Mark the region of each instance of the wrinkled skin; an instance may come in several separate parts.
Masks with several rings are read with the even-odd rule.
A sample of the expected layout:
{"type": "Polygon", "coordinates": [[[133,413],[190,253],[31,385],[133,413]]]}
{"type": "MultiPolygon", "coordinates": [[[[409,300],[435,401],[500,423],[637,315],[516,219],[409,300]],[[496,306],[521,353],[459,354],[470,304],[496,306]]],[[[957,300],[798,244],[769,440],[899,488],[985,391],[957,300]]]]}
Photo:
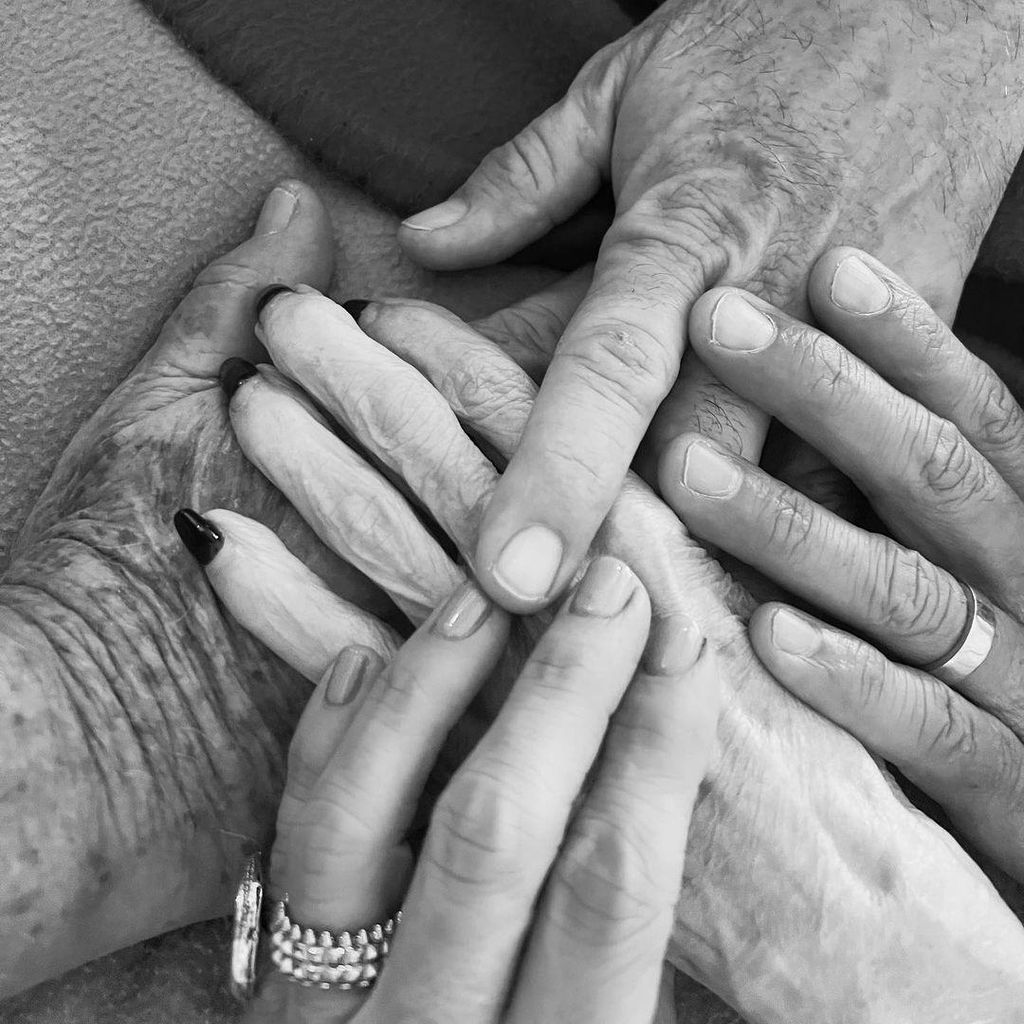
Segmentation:
{"type": "MultiPolygon", "coordinates": [[[[1024,973],[1015,959],[1024,951],[1024,931],[970,860],[937,825],[905,803],[864,749],[784,693],[754,658],[741,621],[751,602],[640,481],[630,477],[598,539],[596,550],[623,556],[641,576],[652,598],[655,616],[683,610],[720,646],[729,688],[720,731],[721,759],[709,778],[691,830],[686,883],[678,911],[670,959],[709,984],[754,1021],[961,1021],[966,1010],[991,1021],[1008,1019],[1024,995],[1024,973]]],[[[414,375],[380,372],[366,375],[356,349],[339,350],[343,335],[353,344],[351,320],[338,312],[340,334],[332,337],[315,318],[324,300],[305,296],[275,302],[265,336],[278,366],[311,388],[320,402],[340,386],[338,404],[326,403],[370,451],[396,472],[415,450],[417,483],[409,483],[451,535],[465,537],[493,480],[471,487],[457,485],[458,439],[430,412],[438,401],[414,375]],[[336,374],[332,386],[317,385],[332,357],[360,371],[336,374]],[[409,431],[409,409],[430,429],[409,431]]],[[[507,459],[528,412],[535,388],[512,362],[452,318],[427,306],[375,303],[360,317],[363,330],[417,366],[480,436],[507,459]]],[[[302,477],[303,435],[259,428],[262,417],[249,410],[254,425],[243,429],[243,444],[273,480],[302,477]]],[[[408,568],[428,605],[450,585],[450,578],[434,579],[426,560],[408,568]]],[[[320,523],[330,511],[327,494],[314,497],[320,523]]],[[[395,568],[386,564],[369,575],[388,578],[395,568]]]]}
{"type": "Polygon", "coordinates": [[[562,589],[601,522],[659,405],[678,376],[691,304],[710,286],[734,283],[802,316],[808,271],[828,244],[856,244],[874,253],[911,283],[946,320],[952,319],[962,286],[1024,141],[1018,102],[1024,67],[1014,54],[1023,24],[1020,4],[857,0],[785,0],[781,3],[672,0],[588,62],[562,99],[507,144],[493,151],[447,203],[407,220],[400,236],[405,250],[426,266],[447,269],[486,265],[507,256],[569,216],[605,181],[615,194],[615,213],[597,258],[592,285],[562,336],[523,439],[483,518],[475,559],[485,590],[509,610],[531,611],[562,589]],[[501,555],[528,524],[550,530],[542,587],[525,592],[501,555]]]}

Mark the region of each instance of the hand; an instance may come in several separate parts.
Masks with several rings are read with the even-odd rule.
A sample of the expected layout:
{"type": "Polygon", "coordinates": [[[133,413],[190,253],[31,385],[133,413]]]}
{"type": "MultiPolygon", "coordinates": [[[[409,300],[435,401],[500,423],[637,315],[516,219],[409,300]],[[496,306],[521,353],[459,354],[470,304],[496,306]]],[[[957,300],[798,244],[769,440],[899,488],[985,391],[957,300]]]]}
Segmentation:
{"type": "MultiPolygon", "coordinates": [[[[418,859],[407,840],[423,790],[444,740],[505,652],[510,622],[471,582],[460,584],[385,666],[376,652],[361,646],[345,647],[314,693],[293,738],[270,875],[275,900],[288,893],[288,917],[315,931],[352,931],[403,910],[403,921],[375,989],[329,992],[296,986],[275,970],[266,978],[250,1019],[284,1024],[424,1018],[453,1021],[650,1022],[680,881],[689,814],[711,754],[718,703],[714,658],[690,622],[677,624],[669,659],[663,656],[629,686],[647,638],[651,610],[642,585],[623,563],[600,557],[525,661],[504,708],[439,798],[418,859]]],[[[296,652],[309,645],[307,619],[324,599],[305,569],[268,530],[225,511],[209,513],[225,544],[208,569],[214,588],[272,642],[289,635],[296,652]],[[262,607],[265,590],[282,586],[291,599],[268,615],[262,607]],[[250,567],[254,556],[261,563],[258,584],[250,567]]]]}
{"type": "MultiPolygon", "coordinates": [[[[203,579],[174,536],[170,516],[181,501],[240,503],[281,530],[287,541],[341,592],[373,609],[370,587],[322,547],[242,457],[232,439],[216,374],[225,357],[259,352],[252,330],[256,298],[265,286],[279,280],[327,286],[333,249],[328,220],[315,194],[297,182],[287,182],[269,198],[253,237],[203,270],[144,360],[82,429],[60,462],[18,543],[0,589],[0,718],[3,724],[3,799],[0,803],[4,894],[0,931],[0,995],[5,995],[112,950],[227,909],[242,836],[264,836],[276,810],[287,738],[309,688],[221,615],[209,596],[203,579]]],[[[385,646],[394,634],[379,621],[358,635],[385,646]]]]}
{"type": "Polygon", "coordinates": [[[776,603],[759,609],[750,625],[754,648],[773,674],[802,699],[846,728],[944,806],[954,823],[1005,871],[1024,881],[1024,517],[1024,414],[1004,383],[957,340],[938,315],[906,284],[868,255],[843,248],[822,256],[811,276],[808,299],[821,332],[740,291],[714,290],[695,305],[689,331],[699,355],[718,378],[814,444],[861,488],[895,539],[862,530],[706,439],[685,436],[668,449],[661,464],[662,493],[692,530],[765,573],[791,592],[866,635],[897,659],[892,661],[870,644],[776,603]],[[967,598],[958,579],[971,584],[998,604],[994,648],[981,666],[953,689],[913,666],[940,660],[955,648],[966,624],[967,598]]]}
{"type": "Polygon", "coordinates": [[[483,518],[474,563],[486,590],[508,609],[532,612],[565,587],[611,505],[655,410],[677,377],[689,307],[706,288],[719,282],[746,286],[783,306],[803,299],[809,266],[832,238],[855,241],[878,252],[929,291],[928,295],[951,318],[964,279],[1024,141],[1016,100],[1022,84],[1020,62],[1006,60],[1005,47],[1022,29],[1020,5],[1003,0],[963,17],[953,8],[940,17],[925,3],[856,0],[811,5],[799,0],[767,5],[748,0],[725,8],[716,0],[670,0],[627,36],[594,56],[562,99],[510,142],[490,155],[447,203],[406,221],[400,239],[408,252],[427,266],[446,269],[487,264],[507,256],[580,208],[605,177],[614,187],[617,215],[604,240],[590,290],[562,338],[521,443],[483,518]]]}
{"type": "MultiPolygon", "coordinates": [[[[641,578],[652,600],[655,639],[662,623],[682,613],[695,620],[719,653],[726,695],[719,730],[721,749],[697,804],[669,958],[703,981],[754,1021],[820,1021],[834,1015],[836,1005],[854,1006],[857,1021],[886,1022],[918,1016],[951,1023],[982,1008],[996,1019],[1024,999],[1024,930],[974,864],[935,823],[911,809],[863,747],[789,697],[769,676],[750,647],[741,614],[753,607],[750,599],[680,527],[677,516],[630,475],[592,551],[622,557],[641,578]]],[[[525,373],[477,331],[425,303],[375,302],[355,310],[362,327],[327,299],[310,293],[277,295],[263,310],[259,331],[279,369],[310,391],[316,407],[271,367],[254,368],[234,393],[230,412],[240,445],[330,543],[351,547],[348,536],[366,522],[386,522],[404,490],[422,534],[404,551],[380,546],[381,565],[364,569],[372,579],[404,578],[403,600],[430,607],[440,602],[453,585],[430,569],[431,519],[465,557],[474,542],[473,528],[527,419],[536,389],[525,373]],[[364,451],[362,469],[356,469],[318,410],[324,409],[364,451]],[[350,482],[365,480],[369,464],[382,465],[390,480],[347,500],[350,482]]],[[[513,633],[512,644],[472,709],[482,728],[531,647],[513,633]]],[[[224,598],[235,616],[265,604],[258,599],[240,609],[224,598]]],[[[549,299],[550,322],[557,323],[565,309],[549,299]]],[[[537,635],[537,620],[525,619],[523,628],[537,635]]]]}

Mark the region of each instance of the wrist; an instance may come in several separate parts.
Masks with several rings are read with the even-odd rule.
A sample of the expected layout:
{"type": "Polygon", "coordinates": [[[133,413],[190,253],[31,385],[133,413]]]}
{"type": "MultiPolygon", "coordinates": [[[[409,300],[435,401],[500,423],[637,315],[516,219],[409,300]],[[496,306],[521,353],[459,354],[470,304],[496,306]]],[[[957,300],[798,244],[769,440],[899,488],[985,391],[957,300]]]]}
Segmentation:
{"type": "Polygon", "coordinates": [[[250,665],[265,657],[243,638],[232,636],[197,574],[194,582],[178,580],[166,591],[125,584],[125,579],[174,579],[159,552],[147,546],[148,573],[141,575],[80,545],[38,546],[9,569],[0,596],[0,677],[7,734],[16,738],[0,756],[13,796],[0,805],[0,834],[17,838],[0,853],[14,893],[0,913],[0,995],[6,995],[96,957],[170,929],[228,912],[245,836],[264,842],[274,817],[288,727],[304,689],[282,686],[265,665],[246,673],[234,662],[247,653],[250,665]],[[255,698],[246,688],[250,680],[261,690],[255,698]]]}

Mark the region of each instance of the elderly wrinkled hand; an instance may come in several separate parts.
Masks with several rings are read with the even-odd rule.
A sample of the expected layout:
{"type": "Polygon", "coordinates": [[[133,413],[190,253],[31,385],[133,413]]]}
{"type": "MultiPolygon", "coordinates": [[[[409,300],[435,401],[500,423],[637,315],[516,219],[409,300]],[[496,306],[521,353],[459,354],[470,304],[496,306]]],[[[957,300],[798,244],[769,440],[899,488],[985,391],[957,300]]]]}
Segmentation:
{"type": "Polygon", "coordinates": [[[562,100],[486,159],[450,200],[407,221],[400,237],[408,253],[432,268],[466,267],[502,259],[573,213],[606,179],[613,186],[617,212],[600,251],[591,287],[561,340],[518,450],[485,514],[473,560],[485,588],[509,610],[532,611],[558,593],[571,577],[615,497],[652,416],[677,376],[689,307],[708,286],[727,283],[750,288],[779,305],[802,304],[809,266],[830,241],[856,242],[872,249],[921,287],[946,318],[952,316],[966,274],[1024,141],[1018,109],[1022,65],[1010,55],[1021,30],[1021,11],[1013,0],[964,8],[907,1],[854,0],[720,3],[716,0],[669,0],[633,31],[588,62],[562,100]]]}
{"type": "MultiPolygon", "coordinates": [[[[726,695],[719,730],[720,751],[696,810],[669,959],[708,984],[753,1021],[821,1021],[839,1005],[856,1006],[859,1020],[886,1022],[918,1015],[933,1021],[958,1021],[965,1008],[998,1016],[1024,999],[1024,930],[976,866],[935,823],[913,810],[863,747],[789,697],[767,672],[751,648],[741,616],[753,603],[638,479],[629,477],[598,537],[594,552],[619,556],[637,572],[651,597],[654,631],[680,613],[692,617],[719,652],[726,695]]],[[[450,592],[460,573],[452,548],[471,556],[480,516],[529,416],[536,387],[522,370],[485,337],[449,314],[423,303],[377,302],[355,310],[359,322],[330,300],[307,291],[277,294],[264,308],[258,330],[277,366],[232,373],[231,417],[240,445],[328,543],[394,596],[417,623],[450,592]],[[358,443],[359,456],[337,438],[335,423],[358,443]]],[[[527,619],[473,708],[480,732],[503,697],[545,620],[527,619]]],[[[236,617],[288,656],[268,617],[275,587],[265,585],[267,600],[225,601],[236,617]]],[[[321,669],[333,654],[321,649],[321,669]]]]}
{"type": "Polygon", "coordinates": [[[865,495],[891,536],[860,528],[713,442],[691,434],[678,439],[661,457],[661,492],[695,533],[758,569],[792,593],[871,639],[871,643],[774,602],[757,610],[750,627],[755,649],[774,675],[802,699],[847,729],[945,807],[953,822],[999,866],[1024,881],[1024,452],[1024,414],[1002,379],[960,343],[938,315],[903,281],[866,253],[843,248],[825,254],[813,270],[808,293],[818,330],[744,292],[717,289],[699,300],[691,316],[690,333],[697,353],[719,379],[821,450],[865,495]],[[990,651],[982,651],[947,683],[917,666],[947,661],[974,619],[964,582],[993,604],[995,630],[990,651]]]}

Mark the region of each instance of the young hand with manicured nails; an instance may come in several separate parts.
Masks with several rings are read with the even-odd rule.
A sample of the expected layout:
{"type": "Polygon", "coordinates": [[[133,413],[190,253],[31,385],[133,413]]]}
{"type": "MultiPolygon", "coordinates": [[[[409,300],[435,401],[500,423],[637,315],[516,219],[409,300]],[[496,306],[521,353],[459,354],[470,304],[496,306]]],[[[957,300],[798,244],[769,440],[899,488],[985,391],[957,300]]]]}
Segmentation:
{"type": "MultiPolygon", "coordinates": [[[[447,737],[502,658],[509,640],[510,619],[471,582],[460,583],[390,660],[365,645],[346,645],[322,675],[293,738],[270,870],[270,898],[287,898],[287,916],[305,930],[355,933],[404,912],[387,960],[375,960],[374,988],[328,991],[299,985],[275,970],[267,975],[248,1019],[269,1024],[424,1019],[483,1024],[490,1022],[649,1023],[654,1013],[682,870],[690,812],[713,751],[719,689],[715,657],[691,622],[680,620],[666,645],[648,648],[650,605],[641,582],[624,563],[605,556],[596,560],[524,662],[500,713],[439,797],[418,857],[408,843],[425,786],[447,737]]],[[[233,513],[211,512],[222,546],[206,568],[212,584],[231,610],[274,646],[290,643],[292,666],[301,669],[320,652],[310,646],[308,619],[322,617],[323,591],[270,531],[233,513]],[[282,587],[289,600],[267,612],[265,593],[282,587]]]]}
{"type": "Polygon", "coordinates": [[[811,263],[830,242],[851,240],[873,249],[922,287],[951,319],[967,273],[1024,143],[1019,104],[1024,68],[1006,49],[1024,28],[1020,0],[938,5],[922,0],[773,0],[666,0],[641,24],[589,60],[562,98],[506,144],[490,153],[451,198],[405,221],[399,236],[406,251],[426,266],[441,269],[478,266],[504,259],[575,213],[606,182],[614,193],[616,213],[601,245],[590,287],[563,333],[522,440],[483,518],[473,562],[488,593],[510,610],[533,611],[565,588],[617,494],[651,419],[676,380],[685,344],[688,310],[707,287],[729,283],[750,289],[784,307],[802,309],[811,263]]]}
{"type": "MultiPolygon", "coordinates": [[[[653,609],[651,643],[659,648],[681,616],[694,621],[718,653],[724,697],[718,731],[719,748],[693,812],[686,871],[667,954],[669,962],[705,983],[753,1022],[821,1023],[842,1007],[857,1006],[859,1021],[883,1024],[902,1019],[960,1024],[966,1008],[1001,1020],[1024,1001],[1024,929],[978,867],[935,822],[911,808],[862,745],[785,693],[755,655],[745,626],[754,601],[681,526],[676,514],[630,474],[591,552],[624,560],[643,582],[653,609]]],[[[455,553],[471,565],[479,517],[529,417],[537,385],[488,336],[503,340],[522,312],[503,313],[474,327],[433,305],[402,300],[349,303],[343,308],[310,289],[281,289],[262,304],[257,331],[276,367],[230,362],[223,371],[231,421],[240,446],[329,546],[378,584],[417,626],[465,576],[455,553]]],[[[514,621],[504,655],[440,753],[440,779],[458,765],[495,716],[549,620],[537,616],[514,621]]],[[[273,624],[287,621],[293,591],[258,553],[242,560],[253,599],[235,603],[219,588],[233,618],[265,637],[272,651],[291,661],[300,649],[273,624]]],[[[320,585],[308,611],[306,676],[316,681],[346,643],[329,621],[349,613],[320,585]]],[[[545,295],[532,344],[512,346],[536,367],[555,340],[575,296],[558,288],[545,295]]],[[[682,1019],[708,1020],[725,1011],[700,990],[676,985],[682,1019]]],[[[215,513],[226,553],[235,525],[215,513]]]]}
{"type": "Polygon", "coordinates": [[[796,608],[773,602],[759,608],[749,624],[753,646],[769,670],[801,699],[845,728],[943,806],[964,835],[1008,873],[1024,881],[1024,414],[1004,382],[956,338],[942,320],[906,283],[864,252],[843,248],[824,254],[812,271],[808,298],[819,328],[810,327],[748,293],[716,288],[696,303],[689,322],[693,347],[717,379],[813,444],[860,488],[891,535],[865,530],[776,479],[715,441],[690,433],[679,438],[661,455],[660,480],[663,495],[696,534],[742,560],[853,632],[845,632],[796,608]],[[949,686],[919,666],[940,662],[959,646],[971,608],[964,582],[993,604],[995,629],[992,651],[965,678],[949,686]]]}

